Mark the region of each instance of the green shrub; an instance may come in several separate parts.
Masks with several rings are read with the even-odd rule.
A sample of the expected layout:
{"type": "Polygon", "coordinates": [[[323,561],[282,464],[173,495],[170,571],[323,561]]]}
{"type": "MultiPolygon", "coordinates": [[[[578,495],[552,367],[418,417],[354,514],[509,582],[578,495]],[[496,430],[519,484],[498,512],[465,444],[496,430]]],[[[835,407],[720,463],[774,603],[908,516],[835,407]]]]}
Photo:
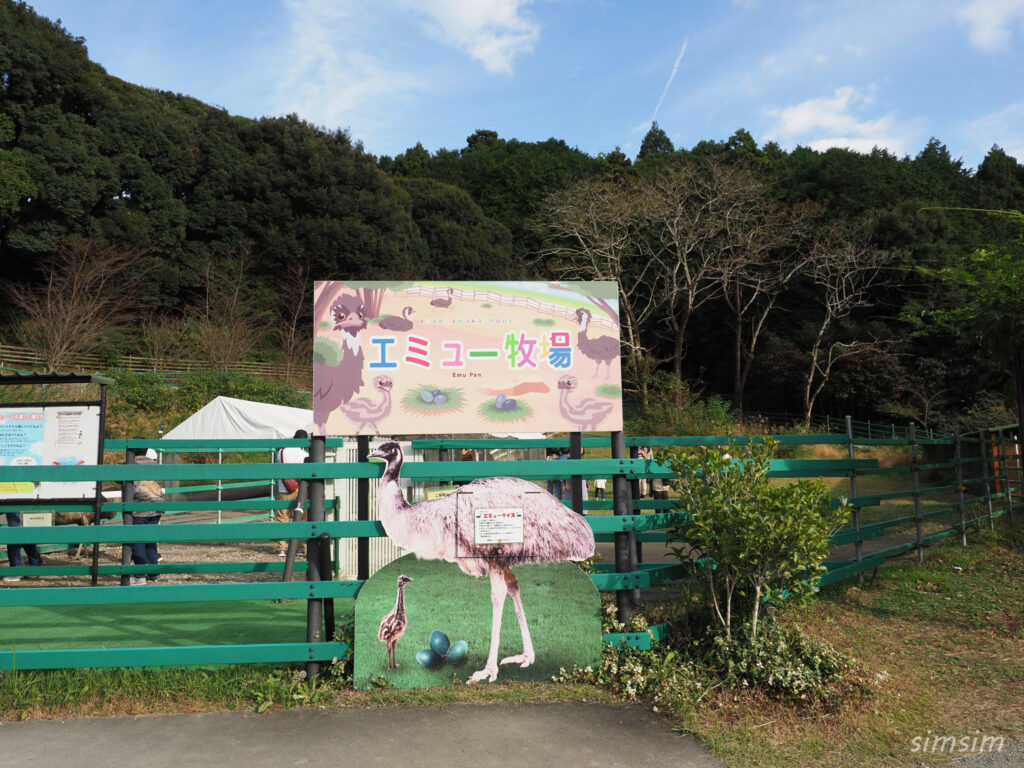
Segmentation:
{"type": "Polygon", "coordinates": [[[853,661],[827,643],[808,637],[797,627],[784,627],[775,621],[766,621],[757,636],[750,634],[750,625],[744,625],[731,640],[720,633],[710,633],[703,645],[703,660],[709,671],[730,687],[755,689],[774,697],[833,703],[842,695],[841,687],[853,665],[853,661]]]}
{"type": "Polygon", "coordinates": [[[166,384],[158,374],[147,372],[140,373],[122,369],[116,369],[110,374],[115,381],[114,393],[124,405],[149,413],[158,412],[166,412],[171,405],[174,397],[174,389],[166,384]]]}
{"type": "Polygon", "coordinates": [[[777,444],[769,438],[746,447],[732,446],[729,450],[743,457],[733,460],[721,449],[710,449],[686,455],[672,454],[667,462],[679,478],[671,484],[678,495],[677,506],[686,513],[682,522],[669,530],[669,542],[679,560],[692,566],[704,585],[715,623],[728,640],[732,640],[732,626],[749,622],[751,640],[756,637],[762,605],[793,602],[814,591],[818,576],[825,570],[821,563],[828,551],[830,535],[842,525],[849,515],[845,503],[835,506],[822,480],[801,480],[783,485],[772,484],[768,477],[769,462],[777,444]]]}
{"type": "Polygon", "coordinates": [[[224,396],[241,399],[302,408],[309,408],[309,402],[289,384],[263,379],[247,374],[210,371],[199,371],[190,374],[183,380],[177,391],[177,399],[181,406],[189,411],[196,411],[218,396],[224,396]]]}
{"type": "Polygon", "coordinates": [[[713,435],[730,434],[733,430],[734,419],[729,405],[719,396],[713,395],[704,399],[690,389],[689,385],[673,374],[655,370],[648,381],[648,404],[646,409],[638,407],[625,417],[625,430],[632,435],[713,435]]]}

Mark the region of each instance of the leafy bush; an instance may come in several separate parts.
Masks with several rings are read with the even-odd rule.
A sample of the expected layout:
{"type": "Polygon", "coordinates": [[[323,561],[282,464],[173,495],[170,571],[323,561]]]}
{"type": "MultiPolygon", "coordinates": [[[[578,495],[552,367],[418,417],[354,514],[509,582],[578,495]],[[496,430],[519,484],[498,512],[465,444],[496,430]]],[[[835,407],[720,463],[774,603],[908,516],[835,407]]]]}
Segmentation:
{"type": "MultiPolygon", "coordinates": [[[[600,667],[575,668],[571,671],[562,670],[552,679],[556,682],[583,682],[602,686],[629,700],[641,700],[679,712],[692,706],[705,686],[701,681],[698,668],[682,654],[669,644],[655,643],[650,651],[637,649],[625,644],[604,647],[600,667]]],[[[648,626],[647,619],[639,612],[632,616],[628,625],[624,625],[616,620],[616,605],[609,597],[603,597],[603,632],[645,632],[648,626]]]]}
{"type": "Polygon", "coordinates": [[[769,437],[746,448],[731,447],[733,451],[746,453],[741,459],[733,459],[720,448],[690,454],[669,456],[668,463],[679,478],[671,484],[678,495],[678,507],[686,512],[682,522],[669,530],[669,540],[674,553],[683,563],[692,565],[705,586],[716,625],[730,641],[734,624],[750,622],[749,639],[756,638],[762,604],[793,602],[813,591],[829,546],[829,537],[848,517],[846,503],[834,506],[822,480],[801,480],[783,485],[773,485],[768,477],[769,462],[777,444],[769,437]]]}
{"type": "Polygon", "coordinates": [[[827,643],[810,638],[797,628],[787,628],[774,621],[767,621],[758,635],[750,635],[750,625],[744,625],[731,640],[720,633],[710,633],[704,646],[703,659],[710,671],[731,687],[755,689],[772,696],[833,703],[842,693],[839,687],[853,666],[853,661],[827,643]]]}
{"type": "Polygon", "coordinates": [[[733,429],[733,417],[729,405],[716,394],[704,399],[690,389],[689,385],[672,374],[655,370],[648,383],[648,405],[646,409],[640,407],[626,417],[625,431],[633,435],[702,435],[729,434],[733,429]]]}
{"type": "MultiPolygon", "coordinates": [[[[553,679],[557,682],[583,682],[602,686],[629,700],[639,700],[681,715],[691,712],[708,694],[717,689],[745,690],[806,705],[835,705],[864,691],[853,678],[854,661],[828,644],[806,636],[798,627],[784,627],[770,620],[756,637],[749,637],[749,624],[739,628],[731,641],[718,631],[706,631],[696,638],[674,630],[672,639],[666,643],[654,642],[650,650],[639,650],[625,644],[604,647],[600,667],[560,671],[553,679]]],[[[603,632],[644,632],[650,623],[664,620],[666,611],[678,610],[679,605],[644,608],[652,614],[635,613],[626,626],[616,621],[614,601],[604,597],[603,632]]]]}
{"type": "Polygon", "coordinates": [[[156,373],[139,373],[123,369],[118,369],[113,371],[111,375],[114,379],[116,384],[114,393],[124,405],[150,413],[155,412],[166,412],[171,406],[174,396],[174,390],[156,373]]]}
{"type": "Polygon", "coordinates": [[[309,408],[309,402],[289,384],[262,379],[248,374],[210,371],[199,371],[188,375],[178,388],[177,397],[181,405],[191,412],[197,410],[216,397],[221,396],[303,408],[309,408]]]}

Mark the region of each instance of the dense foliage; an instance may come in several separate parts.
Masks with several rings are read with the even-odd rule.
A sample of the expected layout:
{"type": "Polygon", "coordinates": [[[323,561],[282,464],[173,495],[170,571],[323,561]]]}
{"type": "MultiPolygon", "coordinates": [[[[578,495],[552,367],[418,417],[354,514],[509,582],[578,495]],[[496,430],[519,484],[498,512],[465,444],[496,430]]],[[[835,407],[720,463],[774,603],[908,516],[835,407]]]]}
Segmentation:
{"type": "MultiPolygon", "coordinates": [[[[697,392],[722,394],[735,410],[847,412],[858,418],[913,418],[936,430],[968,423],[973,413],[1013,403],[1007,361],[984,353],[977,331],[929,317],[935,306],[955,306],[964,288],[940,277],[972,253],[1003,254],[1020,268],[1019,228],[1011,218],[985,216],[976,209],[1024,210],[1024,166],[997,146],[973,172],[934,138],[915,156],[759,145],[747,131],[677,149],[661,126],[653,125],[634,163],[617,148],[593,158],[560,139],[529,143],[476,129],[462,148],[429,151],[419,144],[394,157],[375,158],[345,132],[320,129],[295,116],[253,119],[232,115],[184,95],[141,88],[109,76],[89,57],[84,41],[16,0],[0,0],[0,250],[7,289],[27,296],[42,289],[60,247],[94,254],[109,246],[132,255],[147,278],[129,292],[139,323],[90,335],[117,351],[159,357],[160,338],[187,341],[185,353],[200,356],[211,346],[236,359],[271,359],[307,371],[309,350],[297,355],[295,341],[310,324],[312,279],[616,279],[622,288],[628,386],[645,407],[652,372],[662,368],[697,392]],[[593,202],[594,239],[573,252],[570,214],[593,202]],[[837,288],[858,279],[854,300],[836,303],[837,288]],[[715,201],[726,200],[740,216],[725,226],[715,201]],[[584,261],[598,251],[609,257],[597,265],[584,261]],[[680,211],[692,222],[685,232],[677,227],[680,211]],[[600,250],[614,236],[619,250],[600,250]]],[[[0,341],[30,343],[33,336],[13,302],[0,304],[0,341]]]]}

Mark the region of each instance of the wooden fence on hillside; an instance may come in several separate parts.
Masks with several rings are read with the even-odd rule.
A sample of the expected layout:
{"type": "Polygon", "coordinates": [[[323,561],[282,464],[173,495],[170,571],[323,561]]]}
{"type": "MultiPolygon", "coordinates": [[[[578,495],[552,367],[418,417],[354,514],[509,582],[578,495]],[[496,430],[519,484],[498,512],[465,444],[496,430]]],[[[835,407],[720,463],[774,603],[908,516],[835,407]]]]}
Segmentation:
{"type": "MultiPolygon", "coordinates": [[[[169,383],[176,383],[191,372],[212,370],[209,361],[184,359],[168,359],[131,355],[122,356],[115,359],[94,354],[74,355],[68,362],[67,369],[85,373],[106,373],[113,369],[121,368],[138,373],[156,373],[169,383]]],[[[0,344],[0,371],[11,370],[18,372],[37,372],[45,369],[45,363],[35,351],[27,348],[4,344],[0,344]]],[[[286,367],[270,363],[240,362],[224,366],[223,371],[281,380],[293,380],[296,376],[290,375],[286,367]]],[[[302,375],[308,379],[308,372],[303,369],[302,375]]]]}

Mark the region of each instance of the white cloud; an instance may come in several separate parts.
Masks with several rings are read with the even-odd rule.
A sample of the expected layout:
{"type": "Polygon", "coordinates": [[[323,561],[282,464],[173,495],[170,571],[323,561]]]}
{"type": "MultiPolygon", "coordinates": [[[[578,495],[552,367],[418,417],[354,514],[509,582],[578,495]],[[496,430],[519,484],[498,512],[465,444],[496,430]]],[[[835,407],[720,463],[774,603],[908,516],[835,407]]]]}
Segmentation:
{"type": "Polygon", "coordinates": [[[387,64],[359,47],[358,30],[368,28],[371,22],[353,4],[342,4],[328,0],[286,0],[286,7],[292,16],[289,37],[273,101],[281,114],[294,112],[315,123],[331,127],[350,126],[354,114],[383,99],[426,87],[419,75],[387,64]]]}
{"type": "Polygon", "coordinates": [[[968,4],[957,10],[957,19],[969,27],[968,37],[973,46],[987,53],[1009,50],[1014,26],[1024,30],[1024,0],[973,0],[968,4]]]}
{"type": "Polygon", "coordinates": [[[513,61],[517,55],[532,52],[540,34],[538,21],[524,12],[531,0],[403,0],[403,5],[411,12],[417,12],[426,17],[426,26],[431,35],[444,44],[462,51],[481,63],[489,73],[512,74],[513,61]]]}
{"type": "Polygon", "coordinates": [[[1024,101],[1009,105],[999,112],[983,116],[973,121],[967,126],[966,133],[982,153],[987,152],[994,144],[998,144],[1006,153],[1015,157],[1024,163],[1024,101]]]}
{"type": "Polygon", "coordinates": [[[384,105],[444,87],[451,78],[438,73],[435,63],[424,57],[421,41],[408,39],[422,32],[445,47],[457,50],[481,64],[488,73],[511,73],[515,56],[532,51],[539,36],[539,25],[523,12],[529,0],[380,0],[370,5],[347,0],[283,0],[290,22],[282,55],[266,64],[267,70],[274,69],[274,105],[279,113],[296,112],[312,122],[331,127],[357,125],[360,136],[395,119],[394,113],[384,115],[384,105]],[[407,58],[410,50],[419,51],[417,60],[407,58]]]}
{"type": "Polygon", "coordinates": [[[909,138],[894,127],[894,119],[890,114],[874,118],[860,117],[857,113],[866,111],[874,102],[874,94],[846,86],[837,89],[831,97],[814,98],[788,107],[768,109],[767,113],[774,121],[765,139],[778,141],[786,145],[803,144],[819,150],[831,147],[844,147],[863,152],[869,151],[876,146],[885,148],[897,155],[905,154],[909,138]]]}

